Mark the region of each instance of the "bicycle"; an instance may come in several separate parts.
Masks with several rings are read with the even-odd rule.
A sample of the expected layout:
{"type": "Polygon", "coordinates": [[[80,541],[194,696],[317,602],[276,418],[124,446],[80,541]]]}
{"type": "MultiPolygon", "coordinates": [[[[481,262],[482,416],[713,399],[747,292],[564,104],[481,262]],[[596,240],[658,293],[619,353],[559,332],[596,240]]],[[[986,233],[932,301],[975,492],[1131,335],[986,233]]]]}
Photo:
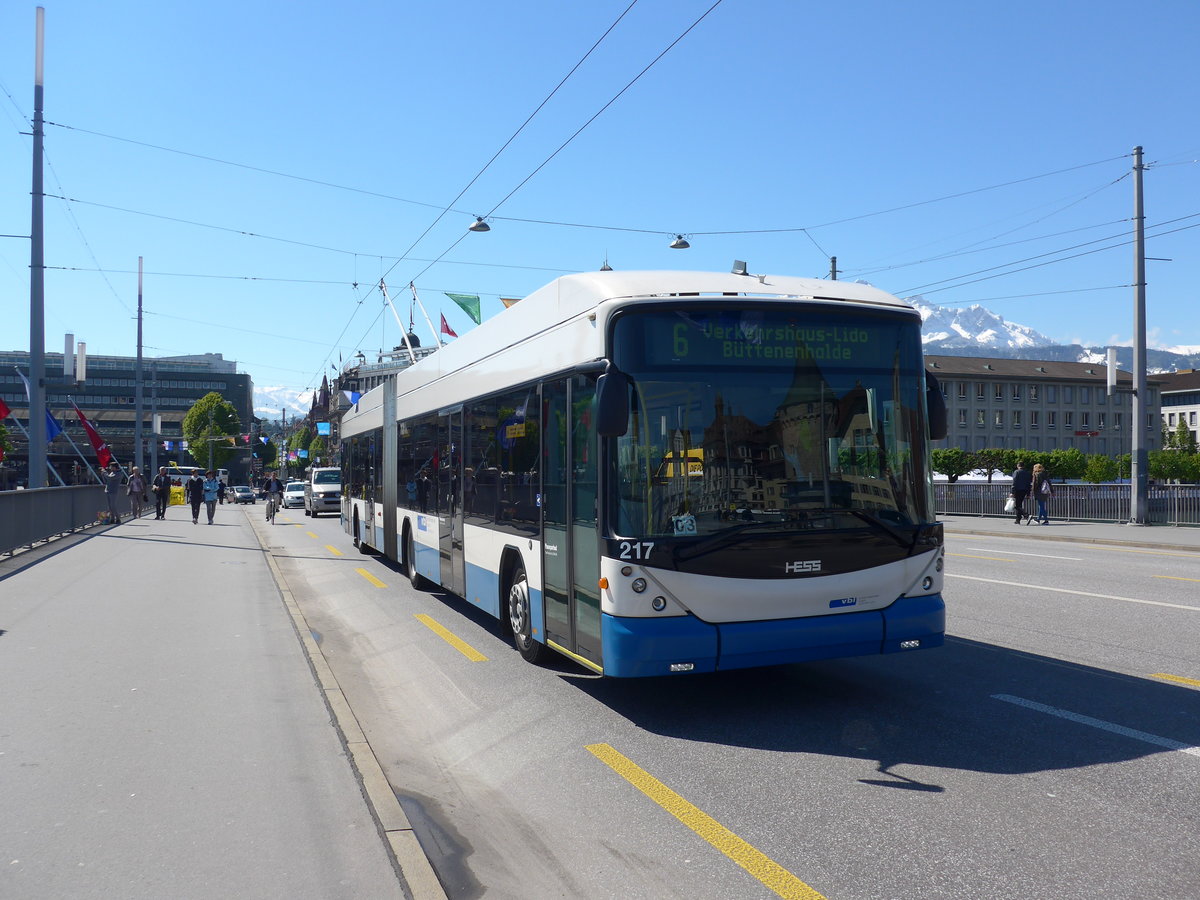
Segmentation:
{"type": "Polygon", "coordinates": [[[275,515],[278,507],[277,494],[275,493],[269,493],[267,500],[266,519],[272,524],[274,523],[275,515]]]}

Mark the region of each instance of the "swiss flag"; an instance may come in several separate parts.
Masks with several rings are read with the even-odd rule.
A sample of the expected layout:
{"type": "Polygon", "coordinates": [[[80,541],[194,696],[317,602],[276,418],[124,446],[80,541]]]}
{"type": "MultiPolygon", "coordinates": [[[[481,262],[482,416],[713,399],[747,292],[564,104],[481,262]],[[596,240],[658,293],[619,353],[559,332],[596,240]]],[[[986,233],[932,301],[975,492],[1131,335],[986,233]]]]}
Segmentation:
{"type": "Polygon", "coordinates": [[[0,420],[8,417],[11,413],[10,409],[3,399],[0,399],[0,420]]]}
{"type": "Polygon", "coordinates": [[[96,454],[98,463],[101,468],[105,468],[112,460],[111,450],[75,403],[71,402],[96,454]]]}
{"type": "Polygon", "coordinates": [[[440,314],[440,332],[456,339],[458,336],[449,325],[445,319],[444,314],[440,314]]]}

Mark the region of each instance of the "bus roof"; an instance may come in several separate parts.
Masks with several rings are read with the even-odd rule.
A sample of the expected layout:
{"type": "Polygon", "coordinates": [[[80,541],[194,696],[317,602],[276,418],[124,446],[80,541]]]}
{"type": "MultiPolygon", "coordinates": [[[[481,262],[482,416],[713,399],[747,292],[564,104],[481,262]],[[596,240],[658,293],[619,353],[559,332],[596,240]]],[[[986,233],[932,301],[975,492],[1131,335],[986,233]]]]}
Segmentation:
{"type": "MultiPolygon", "coordinates": [[[[430,355],[403,369],[396,379],[397,397],[448,377],[495,384],[515,383],[599,357],[603,346],[603,327],[609,310],[631,302],[673,298],[711,301],[726,298],[773,301],[799,300],[881,307],[917,314],[909,304],[870,285],[810,278],[692,271],[656,270],[648,271],[594,271],[561,276],[430,355]]],[[[381,426],[381,385],[362,396],[358,405],[343,416],[343,431],[353,423],[352,432],[381,426]]],[[[460,384],[446,392],[446,401],[477,392],[460,384]]]]}

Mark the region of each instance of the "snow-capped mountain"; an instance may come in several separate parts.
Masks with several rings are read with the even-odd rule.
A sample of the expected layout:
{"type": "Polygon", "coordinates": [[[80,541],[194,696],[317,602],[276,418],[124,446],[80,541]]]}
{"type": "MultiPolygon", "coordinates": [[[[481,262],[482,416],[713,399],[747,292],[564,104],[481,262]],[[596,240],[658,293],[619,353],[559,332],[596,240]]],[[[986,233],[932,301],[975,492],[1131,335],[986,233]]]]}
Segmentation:
{"type": "MultiPolygon", "coordinates": [[[[1085,347],[1078,344],[1061,344],[1026,326],[1008,322],[1002,317],[977,304],[964,309],[937,307],[926,302],[919,295],[907,299],[922,315],[922,338],[925,353],[965,356],[1010,358],[1105,364],[1107,359],[1107,346],[1085,347]]],[[[1168,349],[1147,348],[1146,368],[1152,373],[1168,372],[1200,367],[1200,347],[1179,346],[1168,349]]],[[[1132,347],[1116,345],[1118,366],[1127,371],[1132,369],[1132,347]]]]}
{"type": "Polygon", "coordinates": [[[280,420],[282,410],[286,409],[289,416],[294,414],[305,415],[310,411],[312,404],[313,390],[302,391],[280,386],[261,386],[255,385],[253,395],[254,415],[262,419],[280,420]]]}
{"type": "Polygon", "coordinates": [[[918,296],[907,299],[921,314],[923,322],[923,342],[927,352],[962,350],[966,348],[984,348],[998,350],[1018,350],[1027,348],[1055,346],[1056,342],[1026,326],[1008,322],[1002,317],[977,304],[966,308],[950,308],[931,305],[918,296]]]}

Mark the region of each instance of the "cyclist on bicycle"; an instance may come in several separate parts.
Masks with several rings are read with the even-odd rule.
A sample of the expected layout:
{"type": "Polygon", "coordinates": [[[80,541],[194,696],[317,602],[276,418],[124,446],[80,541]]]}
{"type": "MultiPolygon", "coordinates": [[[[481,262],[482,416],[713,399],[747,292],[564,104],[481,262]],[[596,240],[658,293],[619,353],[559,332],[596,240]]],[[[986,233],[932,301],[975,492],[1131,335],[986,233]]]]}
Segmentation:
{"type": "Polygon", "coordinates": [[[266,519],[269,521],[273,519],[273,513],[282,506],[282,497],[284,485],[274,472],[270,472],[264,484],[264,493],[267,499],[266,519]]]}

